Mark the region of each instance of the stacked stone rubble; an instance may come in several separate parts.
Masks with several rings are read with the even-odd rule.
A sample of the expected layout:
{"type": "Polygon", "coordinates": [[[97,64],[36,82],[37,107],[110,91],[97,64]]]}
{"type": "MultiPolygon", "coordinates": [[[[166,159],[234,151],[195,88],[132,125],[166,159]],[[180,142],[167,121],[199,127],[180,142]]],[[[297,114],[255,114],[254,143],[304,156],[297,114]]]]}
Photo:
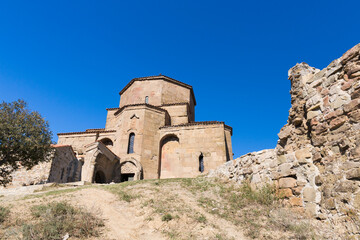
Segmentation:
{"type": "Polygon", "coordinates": [[[254,184],[269,182],[275,183],[284,197],[286,202],[295,207],[300,207],[319,219],[326,220],[348,234],[359,234],[360,184],[360,44],[358,44],[321,71],[303,63],[297,64],[289,70],[289,78],[291,82],[291,106],[287,123],[280,131],[278,143],[275,150],[267,150],[246,155],[226,164],[210,175],[212,176],[225,176],[238,182],[248,179],[254,184]]]}

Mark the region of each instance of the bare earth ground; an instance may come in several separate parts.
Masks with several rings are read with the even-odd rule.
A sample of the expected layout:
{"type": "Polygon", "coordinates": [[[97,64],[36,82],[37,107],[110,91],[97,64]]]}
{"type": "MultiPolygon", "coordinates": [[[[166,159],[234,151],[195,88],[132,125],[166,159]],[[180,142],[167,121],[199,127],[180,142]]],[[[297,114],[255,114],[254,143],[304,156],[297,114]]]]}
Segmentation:
{"type": "Polygon", "coordinates": [[[10,219],[0,227],[0,238],[5,239],[21,239],[21,223],[32,221],[29,209],[33,206],[53,202],[66,201],[72,205],[81,207],[103,219],[105,225],[101,230],[102,236],[94,239],[245,239],[339,239],[330,226],[317,220],[312,220],[277,205],[265,206],[250,201],[239,201],[240,197],[230,183],[219,183],[213,179],[195,179],[154,180],[105,185],[80,186],[76,187],[47,188],[35,194],[21,192],[17,195],[0,193],[0,205],[9,207],[11,211],[10,219]]]}

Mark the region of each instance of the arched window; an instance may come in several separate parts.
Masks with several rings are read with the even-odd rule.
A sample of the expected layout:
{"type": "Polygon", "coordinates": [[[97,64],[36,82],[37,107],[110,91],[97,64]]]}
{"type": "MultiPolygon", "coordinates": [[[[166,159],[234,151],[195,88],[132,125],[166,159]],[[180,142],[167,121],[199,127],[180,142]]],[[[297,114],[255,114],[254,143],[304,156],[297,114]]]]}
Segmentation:
{"type": "Polygon", "coordinates": [[[148,104],[149,98],[147,95],[145,98],[145,103],[148,104]]]}
{"type": "Polygon", "coordinates": [[[134,143],[135,135],[134,133],[130,133],[129,137],[128,150],[128,154],[134,153],[134,143]]]}
{"type": "Polygon", "coordinates": [[[204,172],[204,165],[203,154],[201,153],[199,157],[199,172],[202,172],[200,173],[204,172]]]}
{"type": "Polygon", "coordinates": [[[105,138],[100,140],[104,145],[109,146],[113,146],[113,144],[112,140],[108,138],[105,138]]]}

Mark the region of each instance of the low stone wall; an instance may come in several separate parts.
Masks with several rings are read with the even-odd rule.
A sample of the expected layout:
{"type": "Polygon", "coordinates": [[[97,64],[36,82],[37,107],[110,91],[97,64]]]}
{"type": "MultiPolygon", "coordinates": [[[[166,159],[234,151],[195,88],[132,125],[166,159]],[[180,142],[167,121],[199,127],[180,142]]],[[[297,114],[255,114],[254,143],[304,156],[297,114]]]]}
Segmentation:
{"type": "Polygon", "coordinates": [[[32,168],[33,169],[27,170],[26,168],[22,167],[21,167],[16,171],[12,173],[12,181],[10,185],[15,186],[25,186],[46,183],[49,176],[51,166],[51,162],[42,162],[32,168]]]}
{"type": "Polygon", "coordinates": [[[317,218],[328,221],[335,227],[350,235],[359,236],[360,232],[360,110],[360,44],[358,44],[321,71],[310,66],[305,63],[297,64],[289,70],[289,78],[291,82],[291,107],[287,124],[281,129],[277,146],[274,150],[267,150],[248,154],[226,164],[215,171],[209,176],[222,176],[241,183],[244,179],[248,179],[254,186],[268,182],[277,184],[281,193],[289,204],[295,207],[300,207],[317,218]]]}
{"type": "Polygon", "coordinates": [[[52,156],[50,161],[44,162],[39,163],[29,170],[23,167],[21,167],[16,171],[12,173],[12,181],[9,187],[20,186],[24,186],[40,184],[51,182],[63,183],[68,182],[80,181],[81,177],[81,169],[82,163],[77,159],[71,146],[61,145],[54,145],[54,152],[52,156]]]}

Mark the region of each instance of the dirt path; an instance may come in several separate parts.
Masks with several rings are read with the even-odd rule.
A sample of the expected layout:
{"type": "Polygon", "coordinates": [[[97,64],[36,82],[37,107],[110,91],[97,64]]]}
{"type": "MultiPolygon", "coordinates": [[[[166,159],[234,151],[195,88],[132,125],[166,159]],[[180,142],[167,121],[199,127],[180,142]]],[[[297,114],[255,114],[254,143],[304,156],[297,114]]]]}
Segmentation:
{"type": "Polygon", "coordinates": [[[237,227],[233,224],[226,220],[218,217],[207,212],[202,208],[201,208],[195,200],[193,195],[189,192],[185,192],[180,189],[177,190],[182,193],[177,195],[182,199],[182,201],[186,202],[193,210],[202,214],[207,218],[208,224],[216,226],[221,226],[221,230],[230,238],[242,240],[247,238],[243,235],[243,231],[237,227]]]}
{"type": "Polygon", "coordinates": [[[125,239],[123,240],[132,239],[167,239],[160,233],[146,225],[146,221],[143,216],[139,215],[139,212],[136,208],[130,207],[128,203],[121,201],[113,194],[104,190],[96,188],[91,188],[87,189],[83,189],[71,198],[72,203],[83,207],[97,214],[103,218],[105,222],[105,226],[107,230],[104,235],[108,239],[125,239]]]}

